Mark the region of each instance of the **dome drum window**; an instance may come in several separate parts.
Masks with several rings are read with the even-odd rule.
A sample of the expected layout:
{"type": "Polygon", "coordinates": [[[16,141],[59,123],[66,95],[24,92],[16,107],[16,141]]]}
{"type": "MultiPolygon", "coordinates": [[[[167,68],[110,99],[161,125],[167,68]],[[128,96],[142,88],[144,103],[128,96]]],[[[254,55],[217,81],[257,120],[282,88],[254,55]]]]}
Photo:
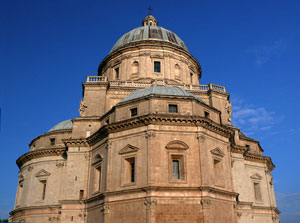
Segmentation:
{"type": "Polygon", "coordinates": [[[159,61],[154,61],[154,72],[157,73],[161,73],[161,62],[159,61]]]}
{"type": "Polygon", "coordinates": [[[132,74],[136,74],[139,73],[139,62],[138,61],[134,61],[132,64],[132,74]]]}

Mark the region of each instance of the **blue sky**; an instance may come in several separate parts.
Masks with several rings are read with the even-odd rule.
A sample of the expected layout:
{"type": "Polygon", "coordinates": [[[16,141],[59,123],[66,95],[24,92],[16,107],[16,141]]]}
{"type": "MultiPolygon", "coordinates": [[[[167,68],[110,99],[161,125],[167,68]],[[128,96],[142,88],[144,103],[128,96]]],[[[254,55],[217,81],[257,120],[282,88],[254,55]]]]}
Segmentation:
{"type": "Polygon", "coordinates": [[[1,120],[0,147],[1,154],[0,171],[1,182],[0,187],[0,218],[8,217],[8,212],[12,210],[16,192],[18,171],[15,161],[22,154],[29,151],[28,144],[32,139],[48,130],[60,121],[78,116],[79,101],[82,95],[81,83],[85,81],[87,75],[96,75],[98,65],[121,35],[136,27],[140,26],[150,4],[153,9],[152,14],[157,18],[159,25],[173,31],[184,40],[192,55],[200,62],[203,72],[201,84],[213,83],[225,85],[233,103],[233,123],[239,127],[250,137],[260,140],[266,156],[271,156],[276,167],[273,173],[279,208],[282,212],[281,218],[283,223],[293,223],[300,222],[300,180],[298,155],[300,134],[300,119],[298,114],[300,95],[300,1],[261,1],[256,0],[246,1],[241,0],[237,1],[157,1],[111,1],[43,0],[0,0],[0,94],[1,120]]]}

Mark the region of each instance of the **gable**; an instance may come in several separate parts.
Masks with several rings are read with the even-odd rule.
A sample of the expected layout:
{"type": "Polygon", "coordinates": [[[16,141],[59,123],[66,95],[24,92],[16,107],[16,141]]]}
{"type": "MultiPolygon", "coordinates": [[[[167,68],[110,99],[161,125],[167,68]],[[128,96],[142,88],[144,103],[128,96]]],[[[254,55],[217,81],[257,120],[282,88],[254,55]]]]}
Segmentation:
{"type": "Polygon", "coordinates": [[[124,154],[134,152],[136,152],[140,149],[136,147],[129,144],[127,145],[122,149],[119,151],[119,154],[124,154]]]}
{"type": "Polygon", "coordinates": [[[251,179],[261,180],[262,178],[262,176],[260,174],[256,173],[250,176],[251,179]]]}
{"type": "Polygon", "coordinates": [[[225,155],[219,147],[217,147],[209,152],[213,153],[212,154],[217,156],[222,157],[225,155]]]}
{"type": "Polygon", "coordinates": [[[43,169],[41,170],[37,173],[34,175],[37,177],[44,177],[52,175],[51,174],[45,170],[43,169]]]}
{"type": "Polygon", "coordinates": [[[190,147],[185,143],[184,142],[177,140],[175,140],[170,142],[166,145],[166,149],[170,149],[173,150],[171,149],[182,150],[186,150],[190,147]]]}

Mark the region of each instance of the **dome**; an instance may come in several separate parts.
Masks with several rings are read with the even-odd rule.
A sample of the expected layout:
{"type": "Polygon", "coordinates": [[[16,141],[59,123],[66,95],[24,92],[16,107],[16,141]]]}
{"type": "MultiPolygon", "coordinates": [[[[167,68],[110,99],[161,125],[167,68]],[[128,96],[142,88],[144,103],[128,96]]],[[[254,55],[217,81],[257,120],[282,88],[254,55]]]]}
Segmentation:
{"type": "Polygon", "coordinates": [[[59,130],[71,130],[73,126],[71,119],[67,120],[61,122],[57,124],[48,131],[48,133],[51,132],[59,130]]]}
{"type": "Polygon", "coordinates": [[[172,44],[188,52],[189,52],[184,42],[173,32],[157,25],[158,23],[156,19],[150,14],[143,19],[143,26],[141,27],[136,28],[125,34],[117,41],[113,47],[110,52],[111,53],[125,46],[125,45],[135,43],[139,41],[151,40],[155,40],[167,42],[172,44]]]}
{"type": "Polygon", "coordinates": [[[160,86],[154,85],[150,87],[149,88],[139,89],[132,92],[120,102],[125,102],[137,99],[142,97],[154,95],[174,96],[187,97],[192,97],[198,101],[199,102],[204,103],[200,98],[176,86],[172,87],[168,86],[160,86]]]}

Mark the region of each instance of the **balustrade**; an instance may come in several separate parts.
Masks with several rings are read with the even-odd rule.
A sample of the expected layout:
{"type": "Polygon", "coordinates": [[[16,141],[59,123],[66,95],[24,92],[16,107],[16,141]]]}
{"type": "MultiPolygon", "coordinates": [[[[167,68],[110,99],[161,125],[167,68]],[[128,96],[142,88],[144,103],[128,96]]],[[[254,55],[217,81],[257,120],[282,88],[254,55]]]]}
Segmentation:
{"type": "MultiPolygon", "coordinates": [[[[173,84],[168,84],[165,82],[163,83],[167,86],[177,86],[187,90],[198,90],[203,91],[214,90],[224,92],[226,92],[226,90],[224,86],[222,86],[215,84],[210,83],[209,85],[201,85],[183,84],[179,84],[171,83],[173,84]]],[[[110,86],[125,86],[130,87],[145,88],[150,87],[153,83],[144,82],[136,81],[132,81],[114,80],[110,80],[109,83],[110,86]]],[[[106,76],[88,76],[87,78],[87,82],[108,82],[107,78],[106,76]]]]}

